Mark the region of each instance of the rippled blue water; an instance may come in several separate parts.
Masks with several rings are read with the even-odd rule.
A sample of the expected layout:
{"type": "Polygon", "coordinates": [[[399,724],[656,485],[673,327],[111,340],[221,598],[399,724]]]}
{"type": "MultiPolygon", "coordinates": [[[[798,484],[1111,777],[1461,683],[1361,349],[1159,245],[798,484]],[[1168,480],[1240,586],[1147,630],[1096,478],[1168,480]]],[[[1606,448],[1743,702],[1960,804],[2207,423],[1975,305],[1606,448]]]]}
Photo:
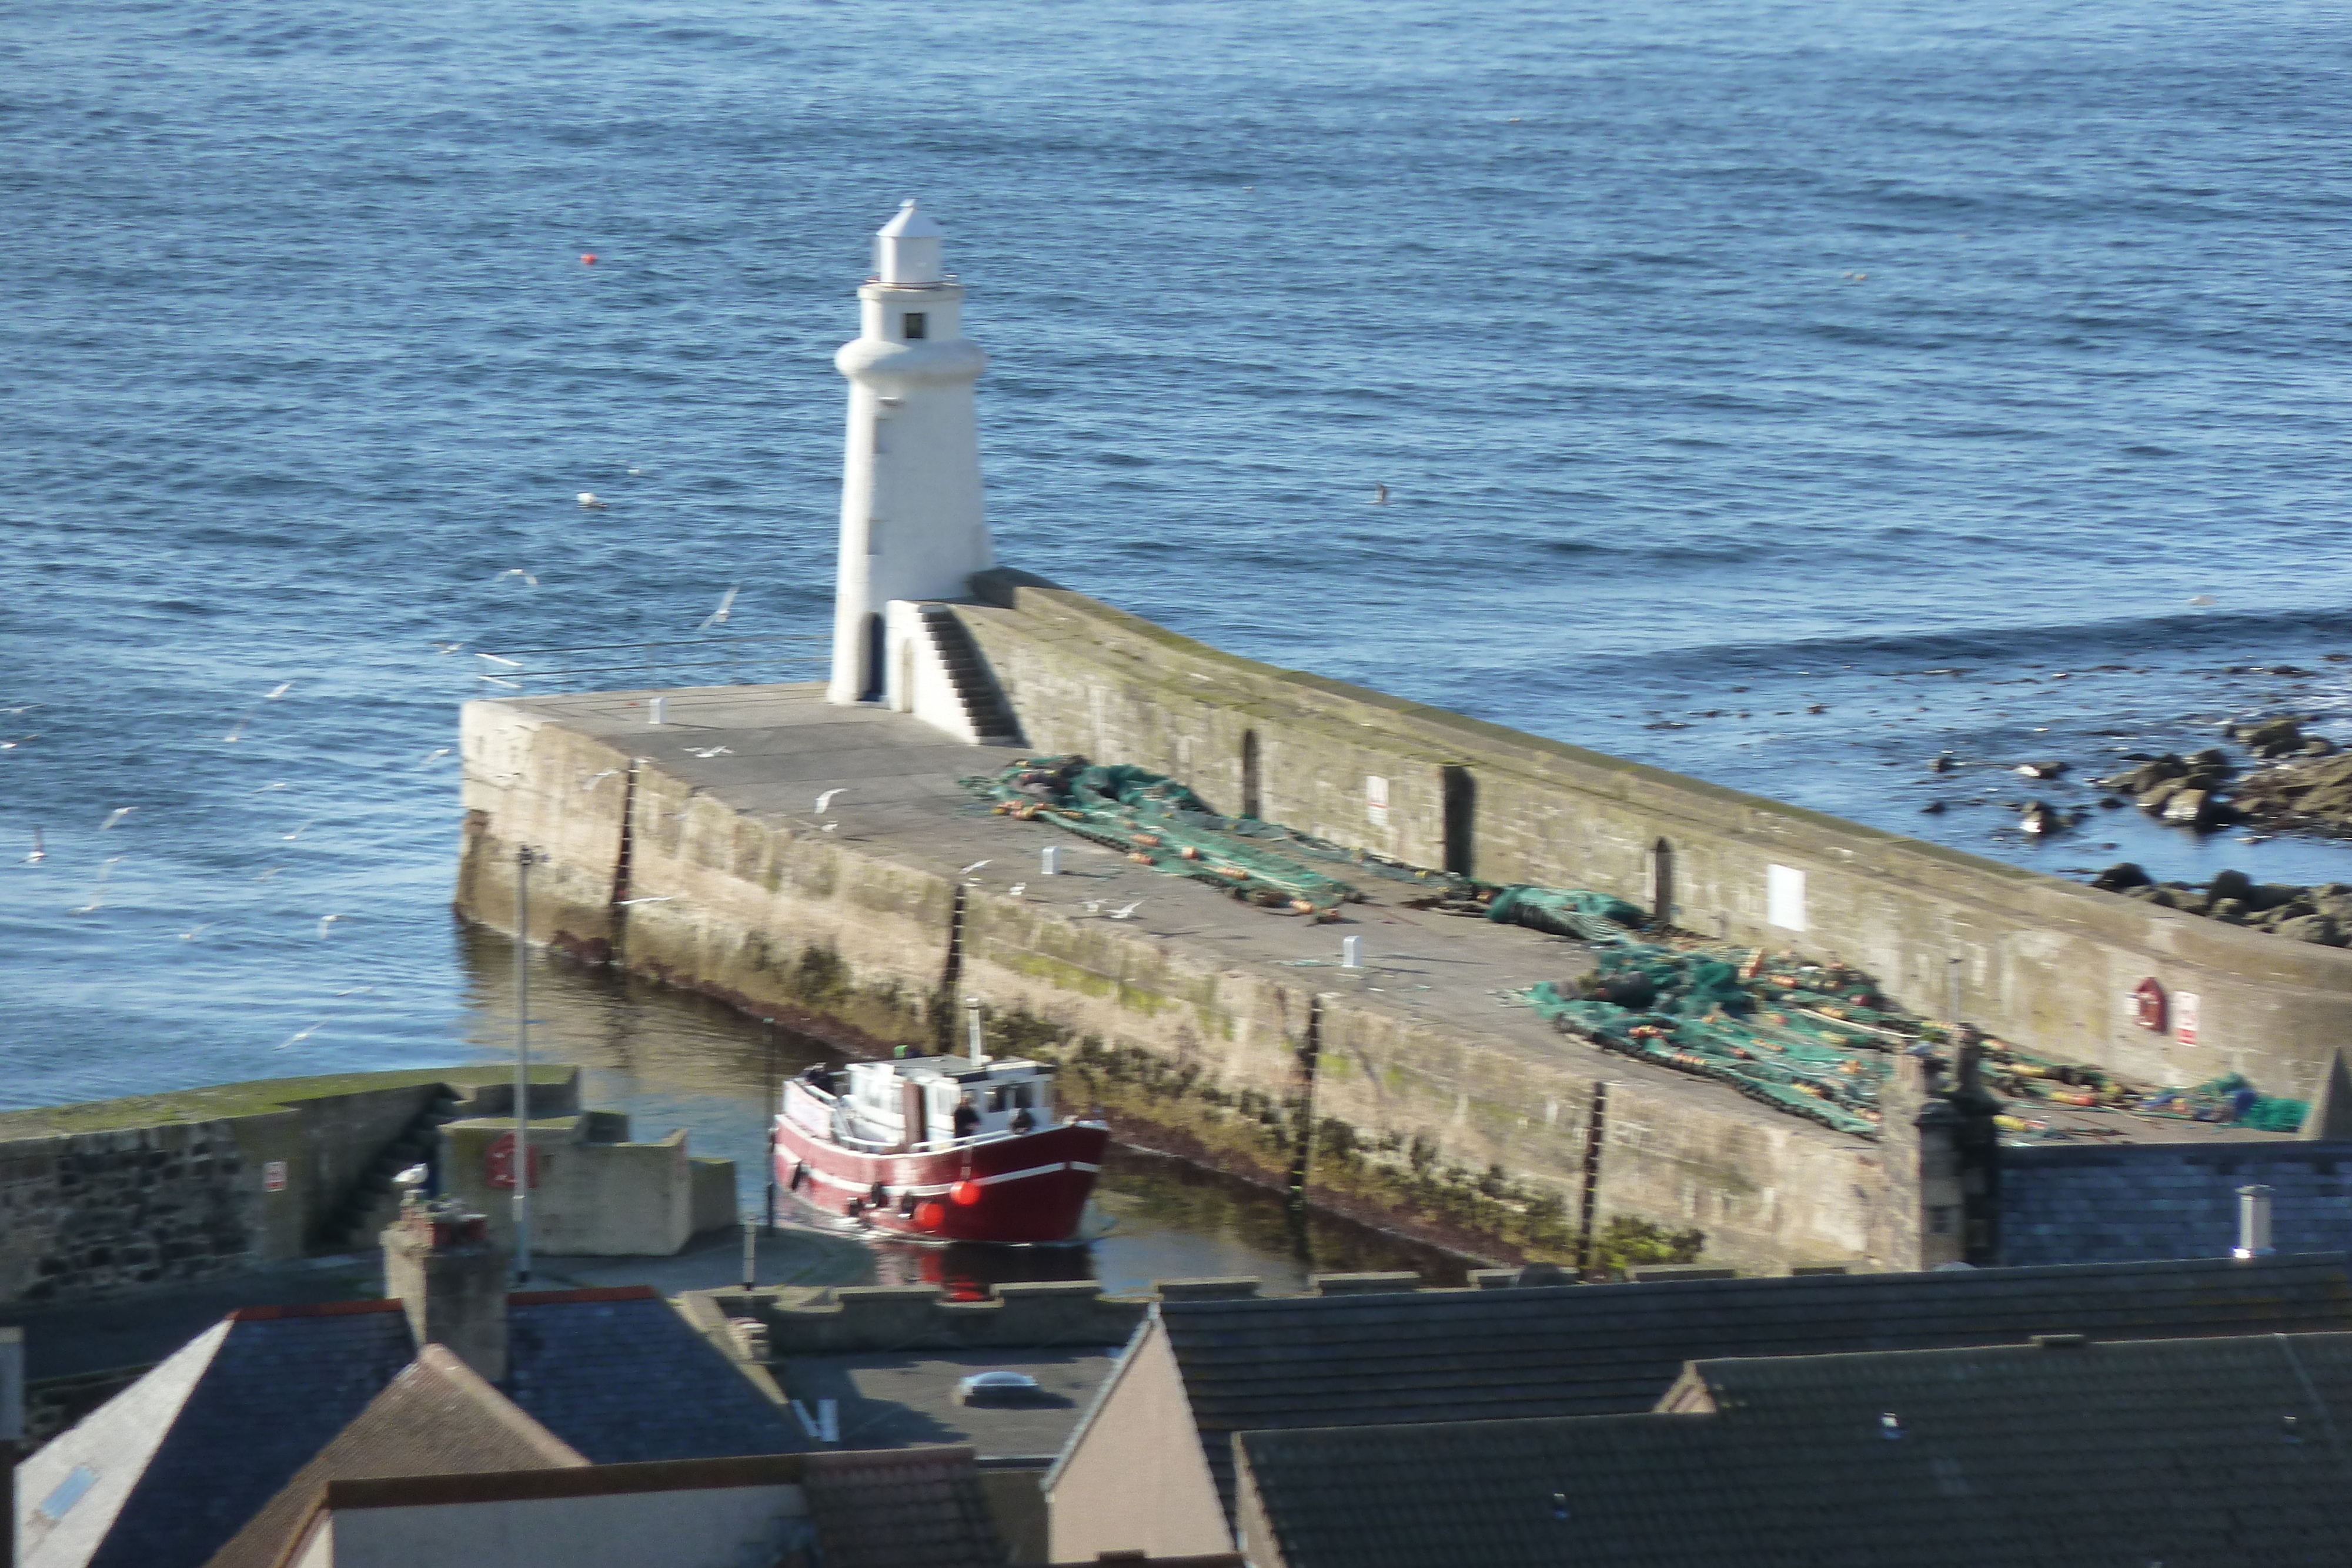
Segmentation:
{"type": "MultiPolygon", "coordinates": [[[[471,969],[446,914],[457,832],[453,721],[474,669],[435,640],[504,648],[686,636],[733,582],[743,632],[812,629],[828,592],[842,391],[828,355],[851,329],[867,232],[910,193],[942,217],[993,368],[983,385],[985,461],[1004,556],[1218,643],[2009,857],[2352,874],[2340,847],[2194,841],[2104,816],[2078,845],[2032,851],[1993,803],[1924,819],[1925,800],[2024,793],[1992,765],[2190,739],[2223,714],[2275,706],[2341,714],[2352,620],[2343,591],[2351,18],[2339,5],[1756,3],[936,5],[485,1],[468,6],[95,1],[0,12],[0,340],[1,706],[0,818],[1,1103],[58,1101],[266,1073],[435,1061],[496,1047],[500,972],[471,969]],[[1917,765],[1947,747],[1986,767],[1934,781],[1917,765]],[[2319,669],[2317,679],[2221,674],[2254,663],[2319,669]]],[[[628,1073],[644,1020],[611,1019],[609,1039],[551,1041],[628,1073]]]]}

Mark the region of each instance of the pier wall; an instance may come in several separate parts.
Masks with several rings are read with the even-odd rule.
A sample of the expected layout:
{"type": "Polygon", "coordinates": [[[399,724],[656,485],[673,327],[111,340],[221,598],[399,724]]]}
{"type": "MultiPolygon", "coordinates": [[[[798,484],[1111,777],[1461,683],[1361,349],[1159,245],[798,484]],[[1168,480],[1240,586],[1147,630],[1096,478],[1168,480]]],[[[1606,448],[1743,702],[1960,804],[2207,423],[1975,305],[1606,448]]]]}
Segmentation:
{"type": "Polygon", "coordinates": [[[1483,878],[1595,888],[1654,908],[1663,897],[1676,925],[1726,940],[1836,956],[1871,971],[1909,1008],[1941,1017],[1958,960],[1963,1017],[2026,1050],[2162,1082],[2195,1082],[2237,1070],[2274,1093],[2307,1093],[2330,1052],[2352,1034],[2352,954],[2227,925],[1354,686],[1233,656],[1023,573],[999,570],[973,579],[977,604],[957,606],[1035,748],[1139,765],[1181,779],[1223,810],[1247,811],[1344,843],[1483,878]],[[2126,999],[2145,977],[2196,1000],[2194,1040],[2140,1030],[2126,999]]]}
{"type": "Polygon", "coordinates": [[[1630,1063],[1572,1042],[1530,1044],[1319,991],[1309,973],[1240,967],[1208,947],[1009,896],[901,856],[888,841],[844,841],[785,818],[766,820],[693,790],[674,775],[515,703],[476,702],[464,712],[467,818],[457,906],[468,918],[512,931],[514,844],[530,841],[550,857],[531,880],[531,939],[688,988],[853,1048],[961,1044],[957,993],[987,998],[990,1048],[1059,1062],[1066,1109],[1102,1109],[1128,1135],[1249,1178],[1281,1186],[1303,1173],[1312,1200],[1423,1235],[1511,1255],[1572,1257],[1583,1211],[1590,1113],[1596,1084],[1612,1081],[1591,1218],[1596,1229],[1615,1214],[1706,1233],[1709,1259],[1762,1270],[1864,1255],[1880,1169],[1874,1147],[1683,1082],[1650,1087],[1630,1063]],[[615,907],[625,809],[629,882],[666,901],[615,907]],[[579,785],[612,768],[602,789],[579,785]]]}
{"type": "MultiPolygon", "coordinates": [[[[446,1086],[459,1097],[502,1104],[510,1101],[493,1069],[381,1072],[254,1082],[156,1095],[0,1113],[0,1302],[67,1301],[216,1277],[299,1258],[376,1158],[446,1086]]],[[[576,1097],[571,1069],[551,1068],[538,1074],[551,1103],[567,1103],[576,1097]]]]}

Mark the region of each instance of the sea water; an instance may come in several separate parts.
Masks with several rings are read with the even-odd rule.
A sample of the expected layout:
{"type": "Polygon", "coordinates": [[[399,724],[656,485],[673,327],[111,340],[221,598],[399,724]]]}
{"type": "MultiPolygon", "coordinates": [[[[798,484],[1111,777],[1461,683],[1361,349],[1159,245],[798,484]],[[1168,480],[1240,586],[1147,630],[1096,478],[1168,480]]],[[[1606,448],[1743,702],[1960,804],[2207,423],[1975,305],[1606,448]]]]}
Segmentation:
{"type": "MultiPolygon", "coordinates": [[[[427,14],[383,4],[100,1],[0,14],[0,1101],[52,1103],[260,1075],[428,1064],[503,1049],[504,958],[452,929],[457,704],[484,694],[476,652],[688,639],[739,585],[726,630],[748,636],[824,630],[844,400],[829,355],[852,332],[869,232],[910,195],[940,217],[992,367],[982,385],[983,456],[1002,557],[1219,646],[2074,875],[2126,855],[2162,875],[2352,876],[2343,846],[2178,833],[2111,810],[2049,846],[2014,831],[2025,800],[2088,800],[2011,770],[2052,757],[2094,777],[2123,752],[2200,747],[2232,715],[2292,710],[2349,739],[2345,587],[2352,15],[2332,5],[1757,3],[878,5],[490,1],[427,14]]],[[[628,1073],[652,1035],[698,1036],[653,1000],[583,992],[608,1010],[598,1040],[549,1038],[654,1108],[668,1090],[628,1073]]]]}

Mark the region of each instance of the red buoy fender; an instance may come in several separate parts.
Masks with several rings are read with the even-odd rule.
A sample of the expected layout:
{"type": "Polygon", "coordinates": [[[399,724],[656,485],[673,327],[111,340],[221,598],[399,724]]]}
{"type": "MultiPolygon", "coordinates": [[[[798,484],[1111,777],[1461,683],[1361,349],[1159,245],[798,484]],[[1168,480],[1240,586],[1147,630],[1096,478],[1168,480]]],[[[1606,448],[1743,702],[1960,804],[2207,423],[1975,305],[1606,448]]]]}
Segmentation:
{"type": "Polygon", "coordinates": [[[950,1191],[950,1197],[959,1206],[969,1207],[979,1202],[982,1193],[982,1183],[968,1177],[955,1183],[950,1191]]]}

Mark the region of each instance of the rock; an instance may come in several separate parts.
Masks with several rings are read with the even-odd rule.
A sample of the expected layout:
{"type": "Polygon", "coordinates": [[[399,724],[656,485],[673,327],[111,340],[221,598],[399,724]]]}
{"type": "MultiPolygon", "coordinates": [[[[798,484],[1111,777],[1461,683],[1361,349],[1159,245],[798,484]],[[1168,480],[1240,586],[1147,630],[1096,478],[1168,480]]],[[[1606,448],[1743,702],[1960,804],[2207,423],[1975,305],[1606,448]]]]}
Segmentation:
{"type": "Polygon", "coordinates": [[[2146,900],[2152,900],[2158,896],[2161,891],[2151,884],[2143,883],[2116,890],[2126,897],[2146,900]]]}
{"type": "Polygon", "coordinates": [[[2305,742],[2297,720],[2292,717],[2283,717],[2240,728],[2237,736],[2245,746],[2258,756],[2267,758],[2281,757],[2300,750],[2305,742]]]}
{"type": "Polygon", "coordinates": [[[2097,803],[2100,809],[2105,810],[2121,809],[2130,803],[2119,796],[2108,795],[2101,798],[2097,803]]]}
{"type": "Polygon", "coordinates": [[[1944,754],[1937,757],[1928,763],[1928,768],[1931,772],[1941,773],[1951,771],[1956,765],[1950,754],[1944,754]]]}
{"type": "Polygon", "coordinates": [[[2336,922],[2324,915],[2313,914],[2281,921],[2274,928],[2275,935],[2311,943],[2334,946],[2347,946],[2347,938],[2336,922]]]}
{"type": "Polygon", "coordinates": [[[2213,819],[2214,803],[2208,790],[2196,789],[2181,788],[2176,789],[2164,800],[2161,819],[2168,822],[2191,826],[2207,826],[2213,819]]]}
{"type": "Polygon", "coordinates": [[[2062,760],[2032,762],[2019,767],[2014,770],[2022,776],[2038,779],[2054,779],[2061,777],[2069,770],[2069,764],[2062,760]]]}
{"type": "Polygon", "coordinates": [[[2180,779],[2164,779],[2136,796],[2136,802],[2142,810],[2153,814],[2162,814],[2173,796],[2179,792],[2183,786],[2180,779]]]}
{"type": "Polygon", "coordinates": [[[2215,899],[2244,900],[2252,888],[2252,879],[2242,872],[2226,869],[2215,875],[2208,885],[2209,894],[2215,899]]]}
{"type": "Polygon", "coordinates": [[[2229,898],[2214,899],[2207,912],[2210,917],[2221,922],[2231,924],[2243,924],[2246,918],[2247,907],[2242,900],[2229,898]]]}
{"type": "Polygon", "coordinates": [[[2025,810],[2019,823],[2021,831],[2039,836],[2052,835],[2063,831],[2067,824],[2062,814],[2047,803],[2039,800],[2032,802],[2025,810]]]}
{"type": "Polygon", "coordinates": [[[2253,886],[2242,895],[2252,909],[2257,912],[2269,912],[2303,896],[2304,889],[2289,884],[2264,883],[2253,886]]]}
{"type": "Polygon", "coordinates": [[[2306,738],[2300,751],[2300,755],[2317,758],[2334,755],[2336,749],[2334,744],[2325,737],[2315,737],[2306,738]]]}
{"type": "Polygon", "coordinates": [[[2151,880],[2142,867],[2135,862],[2124,862],[2109,866],[2096,874],[2089,885],[2103,890],[2116,892],[2148,885],[2151,880]]]}
{"type": "Polygon", "coordinates": [[[2206,915],[2210,914],[2212,901],[2205,895],[2193,892],[2176,892],[2172,897],[2172,907],[2192,915],[2206,915]]]}
{"type": "Polygon", "coordinates": [[[2226,775],[2235,771],[2235,765],[2227,754],[2217,748],[2209,747],[2197,752],[2188,760],[2190,771],[2214,771],[2226,775]]]}
{"type": "Polygon", "coordinates": [[[1941,814],[1948,810],[1948,803],[1943,800],[1934,800],[1920,808],[1922,814],[1941,814]]]}

